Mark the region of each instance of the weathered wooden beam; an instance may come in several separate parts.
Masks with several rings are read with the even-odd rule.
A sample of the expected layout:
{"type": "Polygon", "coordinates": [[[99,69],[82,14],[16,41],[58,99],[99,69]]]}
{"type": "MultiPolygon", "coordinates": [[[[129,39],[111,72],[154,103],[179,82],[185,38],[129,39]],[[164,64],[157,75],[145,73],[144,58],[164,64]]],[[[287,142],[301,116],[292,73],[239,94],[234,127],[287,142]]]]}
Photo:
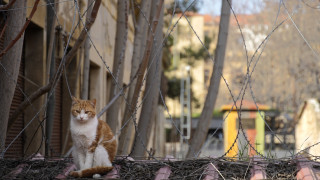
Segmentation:
{"type": "MultiPolygon", "coordinates": [[[[156,173],[155,179],[153,180],[158,180],[169,179],[169,177],[172,172],[170,167],[169,166],[165,166],[165,167],[160,168],[156,173]]],[[[172,156],[168,156],[168,154],[165,158],[165,160],[168,160],[175,161],[174,157],[172,156]]]]}
{"type": "Polygon", "coordinates": [[[169,177],[171,173],[172,172],[170,167],[166,166],[161,168],[156,172],[155,180],[169,179],[169,177]]]}
{"type": "Polygon", "coordinates": [[[298,172],[296,177],[297,177],[298,180],[312,180],[317,179],[317,178],[313,170],[312,163],[311,161],[306,158],[302,156],[298,156],[297,159],[296,158],[298,172]]]}
{"type": "Polygon", "coordinates": [[[220,173],[218,171],[217,164],[210,163],[206,166],[208,167],[204,170],[204,174],[206,175],[204,178],[204,180],[215,180],[219,179],[219,175],[220,173]]]}
{"type": "Polygon", "coordinates": [[[120,172],[121,166],[119,165],[115,165],[113,169],[108,173],[104,177],[105,180],[110,179],[119,179],[120,177],[120,172]]]}
{"type": "Polygon", "coordinates": [[[266,164],[262,158],[258,156],[254,156],[253,159],[253,166],[251,170],[251,178],[249,179],[254,180],[263,179],[267,179],[265,168],[267,164],[266,164]]]}

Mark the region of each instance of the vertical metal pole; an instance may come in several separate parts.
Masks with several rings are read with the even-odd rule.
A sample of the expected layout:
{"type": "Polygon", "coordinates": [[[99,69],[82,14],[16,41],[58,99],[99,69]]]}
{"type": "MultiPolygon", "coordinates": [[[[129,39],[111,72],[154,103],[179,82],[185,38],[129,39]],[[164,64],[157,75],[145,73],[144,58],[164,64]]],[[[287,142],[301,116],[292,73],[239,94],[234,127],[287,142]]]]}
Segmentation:
{"type": "Polygon", "coordinates": [[[181,133],[180,140],[180,153],[182,159],[185,155],[184,149],[185,143],[183,142],[185,138],[186,140],[190,139],[191,131],[191,98],[190,87],[191,89],[190,82],[190,68],[188,65],[186,68],[187,73],[185,77],[183,78],[181,78],[181,87],[180,100],[181,106],[180,125],[180,129],[181,133]]]}
{"type": "Polygon", "coordinates": [[[185,85],[185,79],[183,78],[181,78],[181,84],[180,89],[181,87],[180,94],[180,103],[181,107],[180,118],[180,133],[181,131],[180,138],[180,153],[182,159],[183,156],[183,146],[184,132],[184,128],[183,124],[184,120],[184,101],[185,85]]]}
{"type": "MultiPolygon", "coordinates": [[[[49,79],[53,78],[55,71],[55,37],[51,38],[51,36],[54,30],[55,30],[54,25],[55,12],[54,11],[55,6],[54,5],[50,5],[48,6],[47,7],[47,35],[47,53],[53,53],[47,55],[47,63],[50,64],[50,68],[48,68],[50,74],[49,75],[49,79]],[[49,47],[52,42],[52,50],[53,51],[49,52],[49,47]],[[50,60],[51,57],[51,62],[50,60]]],[[[53,92],[51,96],[48,100],[48,103],[46,117],[46,132],[45,151],[45,155],[49,157],[49,148],[53,126],[55,106],[55,93],[53,92]]],[[[54,4],[54,0],[48,0],[48,3],[50,3],[54,4]]]]}
{"type": "MultiPolygon", "coordinates": [[[[275,148],[274,139],[275,135],[272,131],[271,134],[271,150],[274,150],[275,148]]],[[[275,116],[271,117],[271,129],[274,130],[275,130],[275,116]]]]}
{"type": "Polygon", "coordinates": [[[186,139],[190,139],[191,133],[191,93],[190,91],[191,87],[190,82],[191,84],[190,79],[190,68],[188,65],[187,72],[187,79],[186,83],[187,99],[187,120],[186,125],[187,131],[187,135],[186,139]]]}

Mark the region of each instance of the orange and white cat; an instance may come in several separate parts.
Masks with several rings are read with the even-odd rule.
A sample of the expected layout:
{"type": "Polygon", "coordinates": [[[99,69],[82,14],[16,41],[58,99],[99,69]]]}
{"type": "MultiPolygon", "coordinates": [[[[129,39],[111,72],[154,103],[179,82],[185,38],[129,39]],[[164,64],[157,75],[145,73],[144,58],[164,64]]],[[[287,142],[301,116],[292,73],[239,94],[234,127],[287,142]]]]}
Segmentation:
{"type": "Polygon", "coordinates": [[[75,163],[77,167],[78,171],[73,171],[69,174],[74,177],[92,177],[97,176],[98,178],[100,174],[104,174],[113,169],[112,162],[116,154],[117,146],[117,142],[115,137],[112,131],[106,122],[97,119],[96,112],[96,100],[83,100],[73,97],[72,98],[71,117],[70,126],[71,134],[73,142],[73,150],[72,155],[75,163]]]}

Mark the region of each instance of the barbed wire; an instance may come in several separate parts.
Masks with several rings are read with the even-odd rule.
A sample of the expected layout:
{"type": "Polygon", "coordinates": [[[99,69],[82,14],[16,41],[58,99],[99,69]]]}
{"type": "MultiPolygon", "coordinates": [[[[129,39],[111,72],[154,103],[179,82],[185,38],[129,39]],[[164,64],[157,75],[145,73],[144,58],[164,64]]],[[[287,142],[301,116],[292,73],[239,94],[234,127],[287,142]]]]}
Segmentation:
{"type": "MultiPolygon", "coordinates": [[[[65,47],[63,58],[64,59],[65,56],[67,51],[68,45],[70,42],[71,38],[80,22],[81,20],[82,22],[82,18],[80,15],[80,9],[78,8],[76,0],[74,2],[74,6],[72,7],[76,7],[78,11],[80,17],[80,21],[78,23],[75,28],[71,27],[72,33],[70,33],[67,44],[65,47]],[[73,29],[75,30],[72,30],[73,29]]],[[[7,150],[12,144],[21,134],[29,125],[39,114],[41,112],[39,111],[31,120],[25,127],[13,140],[7,147],[3,153],[3,156],[7,150]]],[[[70,96],[72,95],[71,92],[69,85],[68,80],[65,72],[65,76],[67,84],[68,91],[70,96]]],[[[64,61],[62,60],[57,70],[58,71],[63,67],[61,66],[62,64],[64,69],[65,69],[65,65],[64,61]]],[[[50,95],[46,98],[50,98],[52,94],[54,91],[56,83],[55,83],[55,84],[52,89],[53,90],[49,93],[50,95]]],[[[75,20],[76,8],[75,10],[74,17],[72,23],[73,25],[71,26],[74,26],[75,20]]],[[[55,81],[56,82],[61,78],[60,77],[54,77],[55,81]]],[[[143,100],[138,107],[137,106],[135,113],[139,107],[143,104],[143,100]]],[[[54,10],[58,23],[59,21],[58,17],[56,14],[55,10],[54,10]]],[[[54,3],[48,3],[48,5],[52,5],[54,3]]],[[[152,64],[151,62],[151,65],[147,68],[149,69],[152,64]]],[[[113,75],[113,74],[110,70],[111,75],[113,75]]],[[[150,24],[149,22],[149,27],[151,27],[150,24]]],[[[90,34],[89,36],[89,37],[91,41],[90,34]]],[[[146,78],[145,76],[144,80],[144,82],[146,78]]],[[[97,51],[98,53],[99,55],[99,51],[97,51]]],[[[42,121],[40,124],[42,125],[42,121]]],[[[102,57],[101,54],[100,57],[102,57]]],[[[128,122],[130,120],[129,118],[128,122]]],[[[42,135],[43,137],[45,136],[43,135],[42,135]]],[[[83,15],[84,16],[85,12],[83,15]]],[[[84,24],[83,21],[82,23],[84,24]]],[[[95,49],[97,50],[96,47],[95,49]]],[[[108,70],[108,65],[107,68],[108,70]]],[[[46,103],[45,105],[47,105],[46,103]]],[[[106,66],[106,63],[105,64],[106,66]]],[[[148,73],[148,70],[147,71],[148,73]]],[[[116,82],[117,84],[117,81],[116,82]]],[[[136,124],[135,125],[136,127],[136,124]]]]}
{"type": "MultiPolygon", "coordinates": [[[[237,135],[234,142],[230,148],[223,156],[229,153],[236,142],[238,138],[239,132],[241,130],[246,140],[251,147],[251,148],[255,150],[257,154],[262,155],[260,156],[265,157],[257,151],[249,142],[242,127],[241,118],[241,108],[245,92],[247,85],[248,84],[251,86],[251,82],[250,79],[258,61],[259,60],[264,48],[266,44],[266,42],[265,42],[274,31],[276,29],[280,26],[283,25],[281,24],[287,20],[283,20],[275,29],[274,28],[271,32],[259,46],[253,56],[250,62],[247,60],[247,78],[246,78],[248,83],[247,83],[246,82],[245,88],[243,92],[243,95],[241,100],[240,109],[238,112],[239,119],[239,123],[240,127],[238,131],[237,135]],[[253,68],[249,76],[249,68],[251,63],[254,58],[254,56],[261,47],[264,43],[264,46],[253,68]]],[[[276,134],[269,126],[266,122],[263,115],[262,115],[260,110],[257,104],[256,99],[254,96],[252,89],[252,88],[249,89],[251,89],[251,94],[258,111],[263,120],[266,125],[276,137],[280,142],[282,142],[276,134]]],[[[240,29],[240,33],[244,42],[245,50],[246,48],[245,41],[242,33],[241,28],[238,21],[236,16],[231,6],[230,8],[234,15],[239,29],[240,29]]],[[[203,47],[205,47],[204,45],[197,34],[194,30],[192,26],[189,21],[188,21],[189,25],[198,38],[198,39],[201,43],[203,47]]],[[[278,17],[280,9],[280,1],[279,4],[279,9],[277,14],[277,18],[278,17]]],[[[306,41],[306,40],[302,34],[301,33],[302,38],[306,41]]],[[[246,56],[248,59],[247,53],[247,49],[246,52],[246,56]]],[[[240,95],[242,91],[240,91],[239,95],[240,95]]],[[[187,21],[189,19],[186,17],[187,21]]],[[[289,17],[291,17],[290,15],[289,13],[289,17]]],[[[207,52],[207,48],[205,48],[206,50],[207,52]]],[[[294,154],[290,152],[292,155],[294,154]]],[[[231,110],[233,108],[232,106],[231,110]]],[[[214,131],[217,132],[217,131],[218,130],[214,131]]],[[[224,119],[223,122],[225,119],[224,117],[224,119]]],[[[212,137],[214,134],[211,136],[212,137]]]]}
{"type": "MultiPolygon", "coordinates": [[[[239,123],[240,127],[238,131],[235,139],[231,146],[226,152],[223,156],[227,155],[232,149],[237,141],[240,129],[243,131],[241,120],[241,113],[242,109],[241,108],[244,95],[244,93],[243,94],[240,105],[240,109],[238,110],[237,111],[239,119],[239,123]]],[[[228,2],[229,6],[235,18],[239,29],[240,29],[240,33],[244,44],[247,60],[247,66],[248,66],[247,70],[249,70],[250,64],[248,60],[248,55],[246,45],[242,31],[236,15],[229,1],[228,2]]],[[[186,16],[184,16],[187,21],[189,26],[198,39],[201,44],[205,49],[209,55],[210,59],[215,63],[214,59],[213,58],[207,48],[201,40],[197,33],[192,26],[189,20],[186,16]]],[[[227,82],[222,73],[223,72],[218,72],[225,83],[232,98],[233,96],[233,95],[229,86],[227,82]]],[[[236,102],[240,96],[242,91],[241,90],[237,99],[237,100],[234,100],[234,97],[233,100],[234,104],[233,105],[235,105],[237,110],[236,102]]],[[[225,117],[222,122],[226,119],[232,110],[233,108],[233,106],[232,106],[228,113],[225,117]]],[[[195,156],[196,158],[199,154],[202,148],[200,148],[200,149],[196,154],[195,156]]],[[[249,144],[250,145],[249,141],[245,135],[244,131],[243,134],[245,138],[249,144]]],[[[251,146],[258,154],[260,154],[255,148],[251,146]]],[[[214,133],[211,136],[212,138],[215,133],[214,133]]],[[[216,131],[214,132],[217,132],[217,128],[216,131]]],[[[243,91],[244,92],[245,92],[245,90],[243,91]]]]}
{"type": "MultiPolygon", "coordinates": [[[[160,95],[163,101],[164,102],[162,93],[161,92],[160,90],[160,95]]],[[[249,85],[251,85],[250,80],[248,81],[249,83],[249,85]]],[[[140,133],[137,131],[136,129],[136,133],[140,133]]],[[[167,108],[165,109],[169,112],[167,108]]],[[[254,100],[255,102],[256,103],[256,100],[254,100]]],[[[177,125],[176,128],[178,129],[177,125]]],[[[242,130],[244,129],[242,128],[241,128],[242,130]]],[[[172,119],[171,117],[170,119],[172,119]]],[[[261,55],[261,54],[260,53],[260,55],[261,55]]],[[[252,70],[252,72],[253,72],[253,71],[252,70]]],[[[147,92],[147,94],[148,94],[148,93],[147,92]]],[[[254,97],[253,96],[253,98],[254,98],[254,97]]],[[[165,104],[166,103],[164,103],[164,104],[165,104]]],[[[256,105],[256,106],[257,106],[258,105],[256,105]]],[[[166,106],[165,105],[165,107],[166,107],[166,106]]],[[[173,123],[174,125],[174,122],[173,123]]],[[[242,127],[242,126],[241,125],[241,127],[242,127]]],[[[269,126],[269,128],[270,128],[270,127],[269,126]]],[[[181,132],[180,133],[181,135],[181,132]]],[[[273,131],[273,133],[274,133],[274,132],[273,131]]],[[[146,149],[146,148],[145,147],[145,149],[146,149]]]]}
{"type": "MultiPolygon", "coordinates": [[[[228,154],[234,146],[238,138],[239,133],[240,129],[243,135],[243,136],[247,142],[247,143],[257,154],[266,159],[270,159],[259,152],[257,150],[250,142],[243,128],[241,115],[241,108],[244,98],[246,90],[248,83],[250,87],[251,87],[251,78],[252,74],[265,47],[268,39],[278,27],[280,27],[286,20],[282,21],[279,25],[272,29],[272,30],[265,38],[260,44],[253,55],[249,63],[248,59],[248,55],[244,37],[238,20],[236,15],[233,10],[230,3],[229,4],[232,12],[236,20],[239,30],[240,28],[240,32],[242,39],[243,39],[246,53],[247,61],[247,73],[245,83],[242,87],[246,87],[243,89],[242,97],[240,103],[240,109],[238,112],[237,110],[238,116],[239,128],[235,139],[228,151],[222,156],[224,156],[228,154]],[[255,56],[255,55],[261,47],[263,45],[264,45],[258,58],[250,74],[249,73],[250,66],[255,56]]],[[[258,105],[257,104],[256,99],[254,96],[253,91],[250,91],[255,105],[260,116],[263,120],[265,125],[266,125],[274,136],[282,143],[282,142],[275,132],[272,130],[265,120],[264,116],[262,115],[258,105]]],[[[279,6],[275,22],[276,23],[280,10],[280,3],[279,1],[279,6]]],[[[242,91],[241,89],[238,97],[239,97],[242,91]]],[[[249,89],[252,90],[251,88],[249,89]]]]}
{"type": "MultiPolygon", "coordinates": [[[[287,8],[282,0],[280,0],[279,3],[279,8],[274,24],[275,27],[262,42],[256,50],[253,56],[251,61],[253,61],[254,57],[258,52],[262,45],[264,45],[258,57],[250,74],[249,78],[251,78],[254,70],[257,64],[260,59],[262,53],[266,45],[268,40],[273,32],[285,22],[289,18],[299,33],[299,34],[301,37],[305,42],[312,52],[317,59],[319,59],[319,55],[317,53],[311,46],[307,40],[299,29],[296,24],[293,20],[292,17],[295,13],[294,11],[291,16],[287,8]],[[281,4],[283,5],[288,16],[287,18],[282,21],[276,27],[275,24],[279,15],[281,4]]],[[[271,129],[272,134],[274,134],[276,138],[277,138],[279,142],[283,143],[277,135],[270,127],[261,113],[256,101],[256,97],[254,95],[253,89],[251,85],[251,81],[249,79],[249,82],[250,92],[256,107],[259,114],[262,118],[263,119],[265,124],[270,131],[271,129]]],[[[317,143],[300,151],[298,154],[306,149],[310,148],[320,143],[320,142],[317,143]]],[[[290,153],[293,158],[294,154],[294,153],[289,150],[290,153]]],[[[283,146],[286,148],[288,148],[289,147],[283,146]]]]}
{"type": "Polygon", "coordinates": [[[316,10],[320,9],[319,5],[315,6],[312,6],[306,2],[304,1],[306,0],[302,0],[300,1],[304,3],[302,4],[304,4],[308,7],[316,10]]]}
{"type": "MultiPolygon", "coordinates": [[[[233,148],[237,141],[240,130],[248,144],[256,153],[265,158],[268,158],[256,150],[256,148],[250,143],[243,127],[241,115],[244,97],[249,84],[249,87],[251,96],[259,114],[263,118],[264,123],[271,132],[279,141],[283,143],[274,130],[269,126],[261,112],[257,103],[256,97],[255,97],[251,82],[251,78],[269,39],[272,34],[289,18],[301,37],[308,46],[316,58],[319,59],[319,55],[310,45],[308,41],[300,31],[282,0],[279,0],[279,9],[274,23],[274,27],[261,43],[256,50],[250,61],[249,60],[247,49],[245,52],[247,61],[247,66],[246,79],[236,99],[235,98],[227,81],[223,76],[222,72],[220,71],[221,77],[226,85],[234,103],[228,114],[224,117],[222,123],[227,118],[234,106],[237,110],[239,121],[239,128],[235,139],[232,145],[222,157],[226,156],[233,148]],[[276,26],[276,22],[279,15],[281,2],[289,16],[276,26]],[[251,70],[250,68],[251,64],[259,50],[261,50],[251,70]],[[236,104],[240,97],[241,98],[239,110],[236,104]]],[[[143,80],[144,83],[149,74],[149,70],[156,60],[156,68],[158,71],[159,65],[159,60],[155,57],[160,53],[168,38],[171,34],[182,17],[183,17],[187,20],[189,25],[193,32],[197,37],[201,44],[209,55],[211,60],[214,62],[214,60],[208,49],[201,40],[185,14],[188,9],[187,8],[172,27],[171,26],[172,21],[175,11],[173,13],[171,21],[166,33],[167,34],[163,39],[162,43],[158,45],[155,42],[154,46],[159,47],[159,50],[153,55],[152,60],[148,66],[145,74],[143,80]]],[[[67,84],[67,86],[70,96],[72,95],[69,85],[66,70],[64,58],[65,57],[70,40],[79,24],[83,24],[82,19],[86,12],[81,15],[80,9],[78,6],[77,0],[74,0],[74,17],[72,21],[72,27],[71,29],[72,33],[70,33],[67,44],[65,47],[63,58],[57,70],[64,68],[65,72],[65,77],[67,84]],[[76,19],[75,17],[78,12],[79,20],[75,28],[76,19]]],[[[147,148],[147,145],[143,143],[139,137],[139,130],[137,127],[135,115],[149,94],[151,88],[149,88],[144,95],[140,103],[133,111],[130,117],[122,126],[116,134],[120,134],[122,129],[127,125],[130,120],[133,120],[135,128],[135,132],[141,144],[149,155],[151,155],[147,148]]],[[[184,137],[178,126],[174,121],[164,99],[163,93],[159,87],[154,87],[160,89],[159,94],[166,111],[173,126],[183,138],[184,142],[189,145],[188,141],[184,137]]],[[[117,81],[118,74],[114,76],[106,62],[102,57],[88,33],[88,36],[97,53],[112,77],[120,92],[124,89],[117,81]]],[[[44,104],[36,114],[16,137],[7,147],[1,156],[3,157],[6,151],[11,145],[40,113],[43,108],[48,104],[44,104]]],[[[236,15],[231,6],[229,6],[235,18],[243,40],[243,45],[246,49],[246,45],[242,31],[236,15]]],[[[60,1],[56,3],[48,3],[45,5],[50,5],[65,2],[71,2],[72,0],[60,1]]],[[[47,98],[49,98],[53,93],[57,83],[55,83],[47,98]]],[[[39,124],[38,129],[41,125],[43,137],[44,137],[43,127],[42,123],[47,119],[43,119],[39,124]]],[[[319,142],[298,152],[298,154],[310,148],[319,144],[319,142]]],[[[141,12],[148,23],[149,28],[151,28],[150,22],[146,19],[148,19],[140,9],[140,14],[141,12]]],[[[125,100],[127,105],[129,105],[125,97],[124,91],[121,95],[125,100]]],[[[191,7],[197,1],[195,0],[188,6],[191,7]]],[[[54,77],[55,81],[59,81],[60,77],[54,77]]],[[[196,158],[200,153],[200,151],[194,154],[196,158]]],[[[211,136],[212,138],[217,131],[217,128],[211,136]]],[[[26,98],[27,98],[22,89],[19,88],[26,98]]],[[[58,16],[54,13],[59,24],[58,16]]],[[[155,78],[155,74],[151,74],[153,79],[155,78]]],[[[8,9],[11,11],[20,9],[8,9]]],[[[125,53],[123,49],[122,56],[125,53]]],[[[18,83],[13,80],[16,85],[18,83]]],[[[290,152],[293,157],[294,154],[290,152]]],[[[2,67],[1,61],[0,63],[2,67]]]]}

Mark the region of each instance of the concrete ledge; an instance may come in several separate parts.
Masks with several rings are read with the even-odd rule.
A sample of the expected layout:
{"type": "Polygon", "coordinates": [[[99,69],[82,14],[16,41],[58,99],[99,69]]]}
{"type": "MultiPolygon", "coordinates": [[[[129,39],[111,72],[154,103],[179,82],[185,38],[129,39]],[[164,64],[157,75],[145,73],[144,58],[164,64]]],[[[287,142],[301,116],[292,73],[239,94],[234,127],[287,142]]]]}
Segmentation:
{"type": "Polygon", "coordinates": [[[206,174],[206,177],[205,175],[204,180],[217,180],[219,177],[218,168],[216,164],[210,163],[206,166],[208,167],[204,170],[204,174],[206,174]]]}

